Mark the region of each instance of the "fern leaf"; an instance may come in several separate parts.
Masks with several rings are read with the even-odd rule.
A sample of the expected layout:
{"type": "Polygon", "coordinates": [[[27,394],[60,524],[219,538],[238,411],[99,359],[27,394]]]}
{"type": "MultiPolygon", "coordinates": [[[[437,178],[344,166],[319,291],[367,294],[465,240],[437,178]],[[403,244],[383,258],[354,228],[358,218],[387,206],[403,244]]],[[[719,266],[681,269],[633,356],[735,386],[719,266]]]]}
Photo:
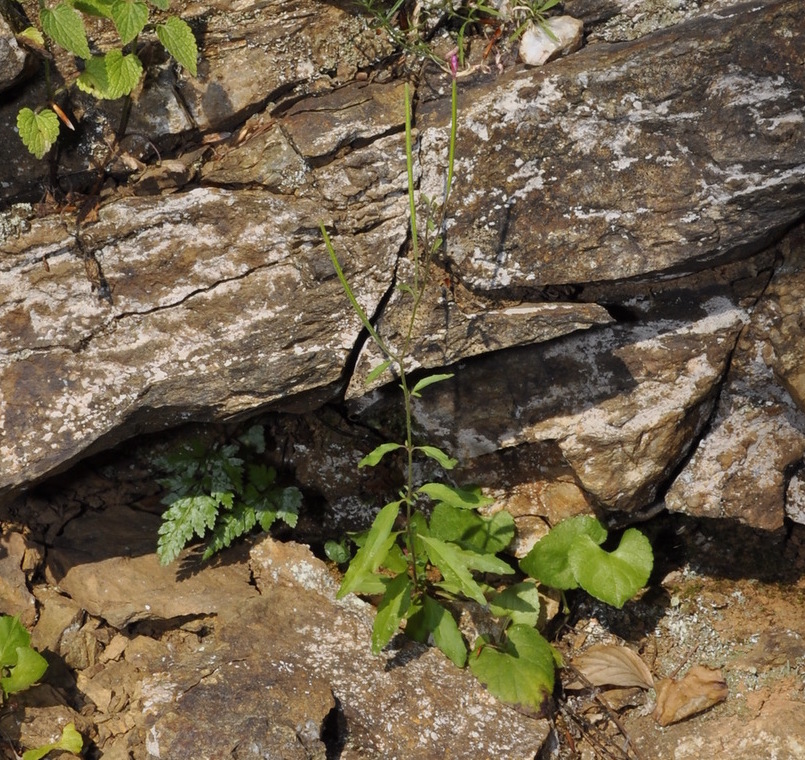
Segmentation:
{"type": "Polygon", "coordinates": [[[232,541],[249,532],[257,523],[257,516],[254,509],[248,505],[239,502],[228,512],[219,515],[217,523],[203,555],[203,559],[207,560],[216,553],[231,545],[232,541]]]}

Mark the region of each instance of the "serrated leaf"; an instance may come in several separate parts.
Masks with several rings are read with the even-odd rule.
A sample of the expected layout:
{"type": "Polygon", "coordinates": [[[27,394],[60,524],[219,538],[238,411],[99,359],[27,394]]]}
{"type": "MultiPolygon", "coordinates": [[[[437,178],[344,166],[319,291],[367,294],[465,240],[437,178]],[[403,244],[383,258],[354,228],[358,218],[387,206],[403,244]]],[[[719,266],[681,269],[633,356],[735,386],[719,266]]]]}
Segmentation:
{"type": "Polygon", "coordinates": [[[525,625],[533,628],[537,625],[541,605],[538,588],[534,582],[522,582],[506,588],[502,591],[492,593],[489,598],[489,610],[495,617],[509,617],[514,625],[525,625]]]}
{"type": "Polygon", "coordinates": [[[171,506],[162,516],[162,523],[158,531],[159,535],[157,551],[161,564],[166,565],[175,560],[186,544],[196,535],[202,539],[208,530],[214,527],[218,515],[219,501],[209,495],[203,494],[182,497],[174,501],[171,506]]]}
{"type": "Polygon", "coordinates": [[[83,91],[99,99],[108,99],[109,85],[105,56],[92,56],[84,62],[84,71],[81,73],[76,81],[77,86],[83,91]]]}
{"type": "Polygon", "coordinates": [[[367,375],[364,382],[368,385],[369,384],[379,377],[391,366],[392,362],[391,360],[386,360],[372,369],[367,375]]]}
{"type": "Polygon", "coordinates": [[[404,447],[402,444],[389,442],[380,445],[359,461],[358,466],[360,468],[367,466],[376,466],[386,454],[404,447]]]}
{"type": "Polygon", "coordinates": [[[47,669],[47,661],[37,652],[28,646],[17,646],[14,665],[3,669],[9,674],[0,679],[0,687],[5,695],[17,693],[28,688],[39,680],[47,669]]]}
{"type": "Polygon", "coordinates": [[[161,43],[172,56],[194,76],[197,72],[197,59],[198,53],[197,44],[191,28],[185,21],[177,17],[169,17],[164,24],[157,25],[157,35],[161,43]]]}
{"type": "Polygon", "coordinates": [[[399,628],[400,623],[408,611],[410,603],[413,584],[407,573],[401,573],[392,579],[385,580],[385,592],[377,610],[372,632],[372,650],[373,654],[379,654],[399,628]]]}
{"type": "Polygon", "coordinates": [[[414,397],[420,397],[421,391],[428,386],[454,377],[454,373],[448,373],[446,374],[438,374],[430,375],[419,380],[414,386],[411,391],[411,395],[414,397]]]}
{"type": "Polygon", "coordinates": [[[82,59],[89,59],[91,55],[82,17],[75,9],[63,1],[51,9],[43,8],[40,13],[40,20],[43,31],[58,44],[82,59]]]}
{"type": "Polygon", "coordinates": [[[457,508],[466,509],[476,509],[491,504],[494,500],[483,495],[479,487],[475,486],[465,488],[461,488],[441,483],[424,483],[418,490],[418,493],[424,493],[435,501],[445,503],[457,508]]]}
{"type": "Polygon", "coordinates": [[[459,461],[451,457],[437,447],[424,445],[415,447],[415,450],[419,451],[438,462],[444,469],[449,470],[453,469],[459,461]]]}
{"type": "Polygon", "coordinates": [[[276,516],[290,527],[295,527],[298,521],[298,516],[302,501],[302,496],[301,492],[298,488],[291,486],[281,488],[281,491],[276,516]]]}
{"type": "Polygon", "coordinates": [[[23,753],[22,760],[40,760],[53,750],[63,750],[71,753],[77,755],[82,751],[83,745],[83,739],[80,733],[76,729],[73,722],[66,724],[58,741],[41,747],[29,750],[23,753]]]}
{"type": "Polygon", "coordinates": [[[146,3],[136,0],[116,0],[111,7],[111,17],[118,31],[122,45],[127,44],[140,34],[148,19],[149,13],[146,3]]]}
{"type": "Polygon", "coordinates": [[[40,31],[35,26],[28,26],[17,35],[31,41],[37,46],[41,48],[44,47],[45,43],[44,37],[40,31]]]}
{"type": "Polygon", "coordinates": [[[497,648],[490,645],[483,646],[478,653],[469,657],[469,666],[474,675],[498,699],[536,713],[540,711],[544,701],[553,691],[556,665],[555,656],[550,644],[532,627],[524,625],[515,625],[508,629],[506,640],[497,648]]]}
{"type": "Polygon", "coordinates": [[[46,108],[37,113],[26,107],[21,109],[17,116],[17,128],[21,139],[25,146],[37,159],[41,159],[50,149],[58,137],[59,131],[59,121],[55,112],[50,109],[46,108]]]}
{"type": "Polygon", "coordinates": [[[105,59],[108,87],[104,97],[113,100],[128,94],[138,85],[143,72],[142,63],[134,53],[124,55],[121,50],[111,50],[106,54],[105,59]]]}
{"type": "Polygon", "coordinates": [[[111,19],[111,8],[114,0],[74,0],[73,5],[76,9],[86,14],[99,17],[111,19]]]}
{"type": "Polygon", "coordinates": [[[151,4],[163,11],[168,9],[170,4],[170,0],[149,0],[151,4]]]}
{"type": "Polygon", "coordinates": [[[579,536],[569,550],[569,564],[579,585],[592,596],[619,609],[647,583],[653,564],[653,554],[649,540],[638,529],[630,528],[623,534],[619,546],[611,553],[604,551],[588,536],[579,536]]]}
{"type": "Polygon", "coordinates": [[[553,527],[549,533],[541,539],[520,562],[520,567],[525,573],[547,585],[560,590],[577,589],[578,583],[569,561],[570,548],[579,537],[586,536],[596,544],[603,543],[607,534],[605,529],[598,520],[591,516],[581,515],[566,520],[553,527]]]}
{"type": "MultiPolygon", "coordinates": [[[[596,686],[639,687],[645,689],[653,688],[654,684],[651,672],[639,656],[629,648],[621,646],[596,644],[590,647],[572,661],[572,665],[585,677],[588,682],[596,686]]],[[[572,684],[565,688],[573,688],[572,684]]]]}
{"type": "Polygon", "coordinates": [[[244,433],[237,438],[239,442],[252,449],[257,453],[264,453],[266,446],[264,428],[262,425],[253,425],[244,433]]]}
{"type": "Polygon", "coordinates": [[[219,514],[210,539],[201,559],[206,560],[230,545],[236,539],[252,530],[257,523],[257,516],[255,511],[252,507],[242,503],[238,503],[229,511],[219,514]]]}
{"type": "Polygon", "coordinates": [[[459,588],[462,594],[482,605],[486,605],[486,600],[482,590],[472,576],[470,571],[475,570],[500,574],[511,574],[514,570],[506,563],[493,556],[478,553],[465,550],[453,544],[428,536],[422,535],[420,539],[425,546],[430,562],[437,567],[448,584],[453,584],[459,588]]]}
{"type": "Polygon", "coordinates": [[[515,531],[514,520],[508,511],[502,510],[491,517],[485,517],[472,510],[456,508],[444,502],[440,502],[434,508],[431,515],[430,526],[431,533],[436,537],[446,541],[452,541],[459,544],[464,548],[483,553],[496,554],[506,549],[514,537],[515,531]]]}
{"type": "Polygon", "coordinates": [[[350,564],[337,594],[338,599],[342,598],[347,594],[363,586],[368,576],[374,573],[384,560],[396,538],[396,534],[391,533],[399,512],[401,501],[397,501],[386,505],[377,515],[363,545],[358,551],[350,564]]]}
{"type": "Polygon", "coordinates": [[[248,467],[248,481],[257,491],[262,492],[266,490],[273,485],[276,479],[276,470],[272,467],[267,466],[263,464],[250,464],[248,467]]]}

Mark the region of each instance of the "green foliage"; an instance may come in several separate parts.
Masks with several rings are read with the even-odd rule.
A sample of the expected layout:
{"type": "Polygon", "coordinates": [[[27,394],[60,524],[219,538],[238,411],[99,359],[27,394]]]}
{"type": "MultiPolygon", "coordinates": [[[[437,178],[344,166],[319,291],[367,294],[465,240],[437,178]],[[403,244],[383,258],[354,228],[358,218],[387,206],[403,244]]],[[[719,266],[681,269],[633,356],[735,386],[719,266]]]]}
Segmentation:
{"type": "MultiPolygon", "coordinates": [[[[498,698],[537,713],[553,689],[555,671],[561,659],[536,628],[541,608],[537,581],[563,590],[581,586],[604,601],[620,606],[646,582],[653,561],[648,541],[637,531],[627,531],[618,549],[610,554],[600,549],[607,532],[593,517],[578,517],[557,526],[521,563],[522,570],[533,577],[498,589],[491,584],[516,573],[509,561],[500,557],[515,536],[514,520],[508,512],[483,513],[493,502],[476,487],[461,487],[442,481],[414,484],[414,461],[417,456],[435,461],[447,472],[458,462],[436,446],[414,443],[412,401],[431,385],[451,378],[450,374],[433,374],[409,386],[406,361],[409,354],[417,310],[425,290],[432,257],[441,245],[445,206],[451,185],[456,128],[456,73],[453,67],[452,110],[446,192],[442,205],[426,198],[425,236],[420,245],[416,217],[410,103],[406,87],[405,124],[414,282],[400,284],[397,289],[412,300],[409,328],[399,353],[386,344],[358,302],[344,274],[325,227],[320,230],[337,276],[354,311],[386,359],[369,372],[367,383],[389,371],[398,380],[404,402],[405,440],[382,443],[360,461],[358,467],[375,466],[394,452],[405,462],[405,485],[398,499],[382,508],[367,533],[351,537],[359,549],[349,563],[337,596],[356,593],[379,598],[371,639],[373,652],[379,653],[400,629],[413,640],[432,643],[460,668],[468,664],[475,676],[498,698]],[[469,651],[454,612],[474,604],[498,620],[499,635],[480,637],[469,651]]],[[[324,547],[329,558],[341,564],[350,559],[346,544],[331,541],[324,547]]],[[[556,3],[550,0],[530,7],[546,9],[556,3]]]]}
{"type": "MultiPolygon", "coordinates": [[[[137,53],[137,44],[140,34],[149,29],[155,30],[158,39],[170,55],[194,76],[197,72],[197,44],[191,28],[185,21],[175,16],[168,16],[164,22],[149,25],[149,6],[140,0],[63,0],[51,8],[41,7],[39,21],[45,37],[34,27],[27,28],[21,33],[43,45],[46,38],[83,60],[83,70],[76,81],[77,88],[100,99],[116,99],[130,96],[143,77],[143,65],[137,53]],[[120,46],[99,54],[91,53],[84,16],[106,19],[113,24],[119,36],[120,46]]],[[[23,144],[38,158],[42,158],[58,137],[58,119],[52,109],[45,108],[36,113],[26,108],[18,113],[17,126],[23,144]]],[[[161,10],[167,10],[169,0],[152,0],[151,4],[161,10]]],[[[49,73],[47,79],[50,88],[49,73]]]]}
{"type": "Polygon", "coordinates": [[[167,455],[156,459],[154,463],[168,475],[159,481],[168,491],[161,501],[169,506],[162,517],[157,552],[162,564],[168,564],[177,558],[184,547],[196,537],[201,539],[210,536],[202,559],[208,559],[257,526],[267,531],[278,518],[293,528],[296,524],[302,495],[297,488],[277,486],[275,469],[251,460],[266,449],[261,426],[253,426],[234,443],[207,445],[199,440],[190,441],[167,455]]]}
{"type": "Polygon", "coordinates": [[[599,521],[590,516],[577,516],[557,525],[551,532],[540,540],[519,564],[522,570],[545,584],[561,590],[573,589],[579,586],[599,600],[619,608],[642,588],[648,580],[653,564],[653,553],[648,539],[637,529],[631,528],[624,533],[617,549],[610,554],[599,547],[607,539],[607,531],[599,521]]]}
{"type": "Polygon", "coordinates": [[[0,618],[0,687],[3,697],[22,691],[37,682],[47,669],[47,663],[43,657],[30,646],[30,635],[17,617],[5,615],[0,618]]]}
{"type": "Polygon", "coordinates": [[[35,749],[28,750],[22,754],[22,760],[40,760],[53,750],[62,750],[77,755],[82,751],[83,745],[83,739],[80,733],[76,729],[74,723],[69,723],[64,726],[61,736],[56,742],[39,747],[35,749]]]}

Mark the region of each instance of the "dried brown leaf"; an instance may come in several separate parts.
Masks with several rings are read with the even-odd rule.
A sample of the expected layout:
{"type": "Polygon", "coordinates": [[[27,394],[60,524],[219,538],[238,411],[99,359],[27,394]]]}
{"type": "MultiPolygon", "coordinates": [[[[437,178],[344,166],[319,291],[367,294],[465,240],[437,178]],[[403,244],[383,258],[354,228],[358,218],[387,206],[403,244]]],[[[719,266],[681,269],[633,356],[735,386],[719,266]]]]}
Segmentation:
{"type": "Polygon", "coordinates": [[[572,661],[572,665],[591,683],[596,686],[640,687],[646,689],[653,687],[654,683],[650,670],[637,654],[626,647],[614,645],[593,645],[572,661]]]}
{"type": "Polygon", "coordinates": [[[720,670],[716,670],[695,664],[681,680],[664,679],[656,685],[657,702],[653,717],[660,726],[667,726],[703,711],[726,699],[729,691],[720,670]]]}

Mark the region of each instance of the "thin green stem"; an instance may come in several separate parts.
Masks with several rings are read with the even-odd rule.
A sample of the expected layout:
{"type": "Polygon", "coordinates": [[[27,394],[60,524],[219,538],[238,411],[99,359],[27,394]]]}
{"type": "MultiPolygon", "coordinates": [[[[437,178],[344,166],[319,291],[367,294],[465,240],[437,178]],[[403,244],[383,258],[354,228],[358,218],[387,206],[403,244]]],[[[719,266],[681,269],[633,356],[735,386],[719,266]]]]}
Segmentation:
{"type": "Polygon", "coordinates": [[[404,90],[405,104],[405,140],[407,175],[409,203],[410,225],[412,240],[412,255],[415,271],[415,278],[414,291],[420,291],[419,254],[419,246],[416,215],[416,203],[413,164],[412,117],[412,106],[408,84],[406,81],[404,90]]]}

